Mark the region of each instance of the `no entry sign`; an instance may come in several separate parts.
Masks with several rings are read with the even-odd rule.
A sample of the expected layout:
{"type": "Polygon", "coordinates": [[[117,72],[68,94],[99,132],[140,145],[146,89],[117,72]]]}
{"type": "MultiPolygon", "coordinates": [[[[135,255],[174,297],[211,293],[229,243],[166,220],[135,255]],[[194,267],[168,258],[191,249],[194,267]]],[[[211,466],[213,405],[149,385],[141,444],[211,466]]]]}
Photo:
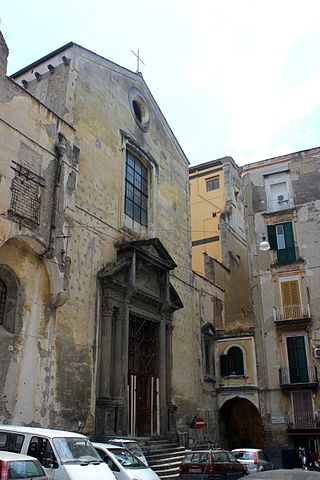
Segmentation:
{"type": "Polygon", "coordinates": [[[206,424],[203,418],[200,417],[196,419],[195,423],[195,427],[198,429],[203,428],[206,424]]]}

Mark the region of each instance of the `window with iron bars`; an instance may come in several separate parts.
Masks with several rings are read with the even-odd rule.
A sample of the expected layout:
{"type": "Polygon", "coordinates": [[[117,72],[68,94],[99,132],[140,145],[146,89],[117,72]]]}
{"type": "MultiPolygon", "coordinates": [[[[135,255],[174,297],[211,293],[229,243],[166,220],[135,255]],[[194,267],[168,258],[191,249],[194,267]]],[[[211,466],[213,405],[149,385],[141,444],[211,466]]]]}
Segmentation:
{"type": "Polygon", "coordinates": [[[143,226],[147,226],[148,212],[148,171],[141,161],[130,152],[128,150],[126,161],[125,195],[125,214],[136,221],[143,226]]]}

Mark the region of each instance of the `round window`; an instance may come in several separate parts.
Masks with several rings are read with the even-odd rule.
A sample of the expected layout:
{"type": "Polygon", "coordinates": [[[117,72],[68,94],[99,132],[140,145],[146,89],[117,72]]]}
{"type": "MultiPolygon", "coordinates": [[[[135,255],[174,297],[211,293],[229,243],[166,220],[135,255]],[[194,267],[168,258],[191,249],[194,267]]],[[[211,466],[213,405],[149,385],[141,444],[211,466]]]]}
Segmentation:
{"type": "Polygon", "coordinates": [[[134,88],[130,90],[129,98],[130,106],[132,114],[136,122],[141,129],[146,132],[148,130],[150,123],[150,111],[147,102],[141,92],[134,88]]]}

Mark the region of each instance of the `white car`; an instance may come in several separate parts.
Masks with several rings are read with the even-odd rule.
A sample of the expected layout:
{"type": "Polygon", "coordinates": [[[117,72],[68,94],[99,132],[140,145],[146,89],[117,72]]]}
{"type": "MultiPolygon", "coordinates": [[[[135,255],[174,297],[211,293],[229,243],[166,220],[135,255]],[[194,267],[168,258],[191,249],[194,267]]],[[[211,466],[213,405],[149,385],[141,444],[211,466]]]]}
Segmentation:
{"type": "Polygon", "coordinates": [[[261,472],[267,470],[271,470],[274,468],[272,462],[264,451],[260,449],[248,448],[242,448],[232,450],[233,454],[239,462],[245,465],[248,473],[257,472],[261,472]]]}
{"type": "MultiPolygon", "coordinates": [[[[43,467],[48,480],[114,480],[114,476],[106,464],[102,461],[99,455],[88,438],[83,435],[72,432],[24,426],[0,425],[0,442],[1,450],[10,451],[14,453],[20,453],[37,459],[43,467]]],[[[6,477],[0,475],[0,480],[6,479],[6,477]]],[[[11,477],[14,478],[26,478],[24,477],[11,477]]]]}
{"type": "Polygon", "coordinates": [[[103,460],[110,468],[117,480],[160,480],[158,476],[151,468],[147,466],[136,456],[124,448],[108,443],[98,443],[94,442],[93,445],[103,460]]]}
{"type": "Polygon", "coordinates": [[[44,470],[41,465],[37,459],[30,456],[20,454],[11,452],[4,451],[0,451],[0,479],[4,479],[9,480],[13,479],[36,480],[48,480],[44,470]]]}
{"type": "Polygon", "coordinates": [[[125,448],[136,456],[148,467],[148,463],[144,454],[141,448],[136,440],[128,439],[115,438],[108,441],[108,443],[110,443],[116,445],[116,446],[125,448]]]}

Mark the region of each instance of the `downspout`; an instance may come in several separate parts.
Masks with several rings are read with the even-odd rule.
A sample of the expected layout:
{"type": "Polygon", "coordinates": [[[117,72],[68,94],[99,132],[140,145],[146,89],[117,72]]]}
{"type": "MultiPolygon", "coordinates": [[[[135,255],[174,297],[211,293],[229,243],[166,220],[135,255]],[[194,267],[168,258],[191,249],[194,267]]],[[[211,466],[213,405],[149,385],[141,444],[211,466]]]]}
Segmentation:
{"type": "Polygon", "coordinates": [[[53,258],[54,244],[54,233],[56,228],[57,212],[58,203],[59,195],[59,191],[61,184],[62,158],[66,151],[66,139],[62,132],[58,132],[58,139],[55,145],[56,158],[57,162],[55,174],[53,195],[52,204],[51,218],[50,223],[50,230],[49,235],[48,246],[42,255],[48,258],[53,258]]]}

